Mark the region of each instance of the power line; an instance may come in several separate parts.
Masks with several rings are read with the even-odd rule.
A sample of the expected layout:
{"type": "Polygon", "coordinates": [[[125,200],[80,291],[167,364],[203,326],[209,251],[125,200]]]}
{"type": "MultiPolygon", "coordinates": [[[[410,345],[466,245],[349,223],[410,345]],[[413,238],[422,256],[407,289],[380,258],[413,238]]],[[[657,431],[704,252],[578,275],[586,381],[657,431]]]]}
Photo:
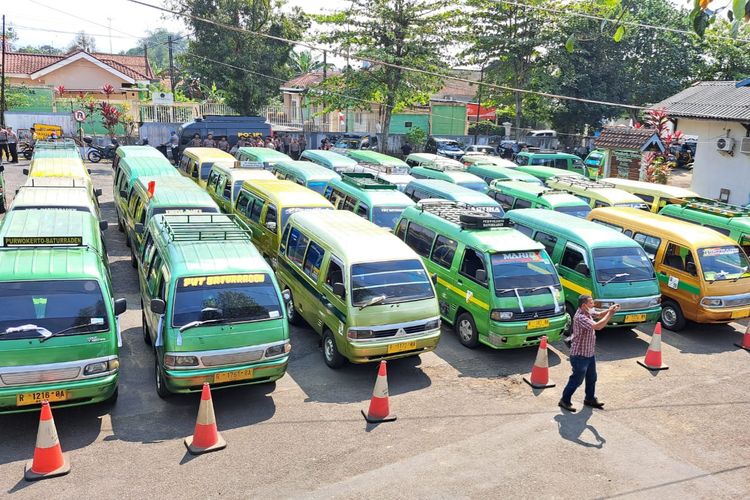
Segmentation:
{"type": "MultiPolygon", "coordinates": [[[[480,85],[505,91],[532,95],[536,95],[553,99],[581,102],[591,104],[641,110],[648,108],[641,106],[568,96],[525,89],[520,89],[508,86],[483,82],[416,68],[409,67],[367,57],[355,56],[356,59],[378,65],[398,69],[475,85],[480,85]]],[[[239,33],[250,34],[277,41],[305,47],[312,50],[327,51],[342,57],[347,56],[339,50],[326,48],[309,43],[236,27],[190,14],[179,12],[138,0],[127,0],[128,2],[148,7],[180,17],[185,17],[239,33]]]]}
{"type": "Polygon", "coordinates": [[[109,27],[108,25],[96,22],[73,14],[67,11],[50,6],[37,1],[38,0],[28,0],[30,2],[40,6],[63,14],[85,22],[99,26],[120,33],[129,37],[137,39],[141,37],[109,27]]]}
{"type": "MultiPolygon", "coordinates": [[[[47,32],[65,34],[70,34],[75,35],[79,32],[74,32],[58,30],[46,28],[41,28],[21,25],[14,23],[13,26],[15,28],[27,29],[32,31],[47,32]]],[[[94,36],[105,37],[110,36],[106,34],[94,33],[87,33],[89,35],[94,36]]],[[[133,38],[132,36],[116,35],[112,35],[113,38],[119,38],[124,39],[129,38],[133,38]]]]}

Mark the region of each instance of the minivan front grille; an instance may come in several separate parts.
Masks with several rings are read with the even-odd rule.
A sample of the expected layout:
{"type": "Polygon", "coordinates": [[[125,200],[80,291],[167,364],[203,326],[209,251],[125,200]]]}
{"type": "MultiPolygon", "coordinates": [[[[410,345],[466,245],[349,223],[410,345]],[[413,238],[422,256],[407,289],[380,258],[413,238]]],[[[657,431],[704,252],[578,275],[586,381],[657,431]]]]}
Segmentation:
{"type": "Polygon", "coordinates": [[[1,374],[0,378],[5,385],[20,385],[53,382],[71,380],[77,378],[80,372],[80,367],[75,366],[65,368],[9,373],[1,374]]]}
{"type": "Polygon", "coordinates": [[[234,353],[210,355],[205,355],[201,356],[201,361],[204,366],[209,367],[243,364],[260,360],[263,356],[264,350],[256,350],[234,353]]]}
{"type": "Polygon", "coordinates": [[[520,321],[551,317],[557,315],[554,308],[546,309],[534,311],[514,312],[511,321],[520,321]]]}

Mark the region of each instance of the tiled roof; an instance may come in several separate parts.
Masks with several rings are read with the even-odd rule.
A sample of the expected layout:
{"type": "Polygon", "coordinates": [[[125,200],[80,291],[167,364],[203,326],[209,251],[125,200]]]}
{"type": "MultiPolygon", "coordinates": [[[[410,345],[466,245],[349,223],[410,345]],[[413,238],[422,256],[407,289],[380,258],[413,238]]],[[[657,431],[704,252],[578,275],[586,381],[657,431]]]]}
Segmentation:
{"type": "MultiPolygon", "coordinates": [[[[54,64],[78,52],[79,51],[64,55],[51,55],[16,53],[6,53],[6,73],[29,75],[54,64]]],[[[108,65],[120,72],[136,80],[150,80],[154,78],[151,68],[143,56],[130,56],[113,54],[93,53],[91,56],[108,65]]]]}
{"type": "Polygon", "coordinates": [[[750,86],[738,86],[736,81],[701,81],[651,107],[658,109],[664,108],[670,117],[702,118],[707,119],[739,121],[750,121],[750,86]]]}
{"type": "MultiPolygon", "coordinates": [[[[287,89],[297,89],[304,90],[320,83],[323,81],[323,72],[309,72],[295,77],[282,84],[280,88],[287,89]]],[[[333,74],[330,71],[328,75],[333,74]]]]}
{"type": "Polygon", "coordinates": [[[597,148],[618,149],[630,149],[639,150],[653,139],[659,140],[655,136],[657,132],[653,129],[624,127],[605,127],[599,137],[595,138],[594,143],[597,148]]]}

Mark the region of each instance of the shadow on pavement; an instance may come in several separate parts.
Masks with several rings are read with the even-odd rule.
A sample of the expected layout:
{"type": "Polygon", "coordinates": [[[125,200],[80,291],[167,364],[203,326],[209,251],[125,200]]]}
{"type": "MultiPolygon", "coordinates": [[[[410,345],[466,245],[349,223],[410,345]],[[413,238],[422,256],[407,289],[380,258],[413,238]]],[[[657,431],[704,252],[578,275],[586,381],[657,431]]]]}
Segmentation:
{"type": "MultiPolygon", "coordinates": [[[[596,355],[597,361],[612,361],[617,360],[643,357],[648,349],[648,343],[650,339],[645,341],[638,337],[637,332],[629,328],[607,328],[596,332],[596,355]]],[[[650,337],[654,325],[643,325],[638,329],[650,337]]],[[[566,354],[569,352],[567,348],[564,348],[566,354]]]]}
{"type": "Polygon", "coordinates": [[[735,342],[741,343],[744,329],[740,330],[734,326],[743,327],[739,323],[733,324],[704,324],[688,323],[687,329],[677,332],[673,332],[669,330],[663,330],[663,342],[685,353],[700,354],[714,354],[736,350],[735,342]]]}
{"type": "Polygon", "coordinates": [[[564,410],[553,418],[558,423],[558,432],[562,438],[582,446],[601,449],[606,442],[606,438],[602,437],[596,428],[588,422],[593,413],[592,408],[585,406],[578,412],[571,413],[564,410]],[[589,431],[593,437],[595,442],[588,441],[584,435],[585,431],[589,431]]]}

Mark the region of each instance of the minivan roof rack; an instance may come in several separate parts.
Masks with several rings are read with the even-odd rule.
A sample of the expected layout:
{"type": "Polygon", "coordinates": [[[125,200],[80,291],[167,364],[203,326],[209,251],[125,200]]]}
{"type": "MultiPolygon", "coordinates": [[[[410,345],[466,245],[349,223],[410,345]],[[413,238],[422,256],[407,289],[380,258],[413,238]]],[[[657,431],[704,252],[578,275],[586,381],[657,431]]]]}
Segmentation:
{"type": "Polygon", "coordinates": [[[739,206],[717,201],[707,200],[701,201],[691,201],[684,204],[684,208],[686,208],[731,218],[733,217],[750,216],[750,208],[746,208],[739,206]]]}
{"type": "Polygon", "coordinates": [[[422,165],[428,169],[438,171],[465,171],[466,167],[462,164],[456,164],[439,160],[435,160],[434,162],[428,164],[422,165]]]}
{"type": "Polygon", "coordinates": [[[599,181],[595,181],[587,179],[582,179],[577,177],[571,176],[562,175],[553,177],[553,180],[566,184],[573,186],[581,187],[585,189],[606,188],[616,188],[616,185],[608,182],[599,181]]]}
{"type": "Polygon", "coordinates": [[[514,223],[509,218],[501,218],[489,216],[487,212],[473,208],[463,203],[459,203],[447,200],[430,199],[421,201],[417,204],[417,208],[424,212],[431,213],[447,221],[457,225],[463,229],[482,229],[505,228],[513,227],[514,223]]]}
{"type": "Polygon", "coordinates": [[[341,175],[344,182],[362,189],[369,190],[394,190],[399,188],[396,185],[386,181],[370,173],[344,172],[341,175]]]}
{"type": "Polygon", "coordinates": [[[172,215],[163,215],[163,223],[169,241],[177,242],[200,241],[214,241],[251,240],[252,231],[243,221],[234,215],[222,214],[176,214],[172,215]]]}
{"type": "Polygon", "coordinates": [[[537,196],[540,197],[550,195],[555,195],[568,194],[566,191],[562,190],[550,189],[549,189],[539,192],[537,196]]]}
{"type": "Polygon", "coordinates": [[[40,149],[74,149],[78,146],[73,139],[66,138],[64,139],[59,139],[55,140],[51,139],[47,139],[37,140],[33,147],[40,149]]]}

